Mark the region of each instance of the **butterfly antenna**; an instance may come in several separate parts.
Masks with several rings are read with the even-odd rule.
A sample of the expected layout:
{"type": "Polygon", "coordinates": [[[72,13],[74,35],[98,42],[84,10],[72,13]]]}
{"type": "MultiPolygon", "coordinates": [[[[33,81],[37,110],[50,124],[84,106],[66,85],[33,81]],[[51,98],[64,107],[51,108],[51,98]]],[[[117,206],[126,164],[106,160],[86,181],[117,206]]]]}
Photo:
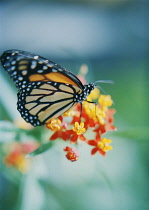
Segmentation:
{"type": "Polygon", "coordinates": [[[114,81],[110,80],[99,80],[95,81],[95,85],[97,83],[105,83],[114,84],[114,81]]]}
{"type": "Polygon", "coordinates": [[[96,87],[100,89],[105,95],[108,95],[104,89],[102,88],[100,87],[102,86],[96,85],[96,87]]]}
{"type": "Polygon", "coordinates": [[[106,95],[108,95],[104,89],[102,88],[100,88],[102,87],[97,84],[96,83],[105,83],[114,84],[114,81],[110,80],[97,80],[99,81],[95,81],[95,82],[96,87],[97,87],[106,95]]]}

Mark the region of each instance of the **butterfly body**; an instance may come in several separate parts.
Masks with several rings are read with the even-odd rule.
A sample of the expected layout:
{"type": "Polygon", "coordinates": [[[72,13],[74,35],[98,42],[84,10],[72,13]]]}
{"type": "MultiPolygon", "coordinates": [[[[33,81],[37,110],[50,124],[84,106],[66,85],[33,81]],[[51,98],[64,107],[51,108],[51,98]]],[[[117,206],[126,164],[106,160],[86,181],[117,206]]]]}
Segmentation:
{"type": "Polygon", "coordinates": [[[51,118],[55,118],[59,116],[72,107],[76,103],[80,103],[86,99],[86,98],[95,87],[95,83],[90,83],[87,85],[83,85],[79,79],[69,71],[66,69],[53,62],[38,55],[32,54],[24,51],[16,50],[8,50],[3,53],[1,57],[1,62],[4,68],[8,73],[13,80],[15,84],[19,91],[18,96],[17,108],[23,118],[34,126],[41,125],[47,123],[51,118]]]}

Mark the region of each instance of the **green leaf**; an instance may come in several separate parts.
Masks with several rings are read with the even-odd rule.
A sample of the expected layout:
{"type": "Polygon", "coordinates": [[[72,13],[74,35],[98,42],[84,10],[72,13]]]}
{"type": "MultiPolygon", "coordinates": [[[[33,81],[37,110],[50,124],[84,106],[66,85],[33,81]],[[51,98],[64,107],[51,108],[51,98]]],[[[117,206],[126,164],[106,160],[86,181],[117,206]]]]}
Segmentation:
{"type": "Polygon", "coordinates": [[[41,154],[41,153],[45,152],[54,145],[53,144],[51,141],[47,143],[40,146],[39,148],[32,152],[26,155],[26,157],[30,157],[41,154]]]}

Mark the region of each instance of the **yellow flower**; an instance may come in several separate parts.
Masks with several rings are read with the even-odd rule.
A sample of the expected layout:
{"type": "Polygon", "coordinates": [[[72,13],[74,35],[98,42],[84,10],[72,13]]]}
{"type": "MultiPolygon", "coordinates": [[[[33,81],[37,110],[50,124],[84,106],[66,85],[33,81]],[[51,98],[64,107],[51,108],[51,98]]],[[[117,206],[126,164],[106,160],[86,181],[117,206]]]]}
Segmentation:
{"type": "Polygon", "coordinates": [[[75,127],[74,125],[73,131],[76,132],[77,135],[83,134],[86,130],[84,127],[84,123],[82,122],[81,121],[80,126],[78,122],[75,122],[75,127]]]}
{"type": "Polygon", "coordinates": [[[17,149],[13,151],[4,158],[4,164],[5,162],[6,166],[10,167],[13,166],[19,170],[20,172],[25,173],[29,170],[30,166],[30,159],[26,158],[22,151],[17,148],[15,148],[17,149]]]}
{"type": "Polygon", "coordinates": [[[96,104],[92,103],[89,103],[85,101],[83,103],[83,107],[85,110],[87,114],[90,118],[94,119],[98,118],[96,116],[96,104]]]}
{"type": "Polygon", "coordinates": [[[98,98],[100,94],[100,90],[96,88],[95,89],[91,91],[91,92],[87,98],[88,101],[90,101],[94,100],[98,98]]]}
{"type": "Polygon", "coordinates": [[[96,116],[101,125],[104,125],[105,123],[105,115],[106,117],[105,111],[99,108],[97,108],[96,111],[96,116]]]}
{"type": "Polygon", "coordinates": [[[61,121],[58,119],[53,119],[49,121],[51,122],[46,124],[47,128],[51,129],[53,131],[57,131],[61,129],[61,121]]]}
{"type": "Polygon", "coordinates": [[[112,150],[113,149],[112,146],[108,145],[109,144],[113,141],[111,139],[103,138],[102,137],[101,141],[98,142],[97,145],[98,148],[105,152],[109,151],[107,150],[112,150]]]}
{"type": "Polygon", "coordinates": [[[100,95],[100,96],[98,100],[99,105],[103,107],[108,107],[112,106],[113,102],[110,95],[100,95]]]}
{"type": "Polygon", "coordinates": [[[25,173],[29,170],[30,166],[30,160],[29,159],[24,156],[26,155],[20,154],[18,157],[18,158],[15,165],[16,165],[16,167],[20,172],[25,173]]]}
{"type": "Polygon", "coordinates": [[[106,115],[105,110],[102,109],[98,107],[99,106],[93,103],[83,102],[83,108],[85,109],[86,113],[89,117],[95,121],[99,121],[100,123],[100,124],[104,125],[105,123],[105,117],[106,115]]]}

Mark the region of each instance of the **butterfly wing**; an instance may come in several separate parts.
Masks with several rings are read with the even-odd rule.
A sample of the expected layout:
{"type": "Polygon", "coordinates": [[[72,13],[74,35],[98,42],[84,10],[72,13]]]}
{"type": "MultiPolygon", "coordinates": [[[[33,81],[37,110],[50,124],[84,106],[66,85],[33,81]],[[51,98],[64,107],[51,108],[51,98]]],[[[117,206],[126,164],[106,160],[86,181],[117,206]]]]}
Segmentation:
{"type": "Polygon", "coordinates": [[[80,89],[75,86],[69,84],[50,82],[31,82],[24,88],[22,88],[18,94],[18,100],[17,107],[23,118],[34,126],[41,125],[47,123],[48,123],[51,118],[55,118],[59,116],[72,107],[75,103],[74,99],[74,95],[81,91],[80,89]]]}
{"type": "Polygon", "coordinates": [[[16,50],[8,50],[3,53],[1,57],[1,61],[4,68],[9,74],[18,88],[21,89],[27,84],[31,82],[43,81],[44,82],[50,81],[54,82],[65,83],[73,85],[78,87],[83,90],[83,85],[79,79],[69,71],[66,69],[57,64],[38,55],[32,54],[24,51],[16,50]]]}
{"type": "Polygon", "coordinates": [[[69,71],[53,62],[46,59],[37,55],[29,53],[24,51],[16,50],[8,50],[3,53],[1,57],[1,61],[4,68],[7,71],[19,90],[17,108],[23,118],[34,126],[41,125],[47,123],[51,118],[55,118],[59,116],[69,109],[74,105],[77,100],[74,98],[79,96],[77,94],[82,93],[84,87],[80,80],[74,75],[69,71]]]}

